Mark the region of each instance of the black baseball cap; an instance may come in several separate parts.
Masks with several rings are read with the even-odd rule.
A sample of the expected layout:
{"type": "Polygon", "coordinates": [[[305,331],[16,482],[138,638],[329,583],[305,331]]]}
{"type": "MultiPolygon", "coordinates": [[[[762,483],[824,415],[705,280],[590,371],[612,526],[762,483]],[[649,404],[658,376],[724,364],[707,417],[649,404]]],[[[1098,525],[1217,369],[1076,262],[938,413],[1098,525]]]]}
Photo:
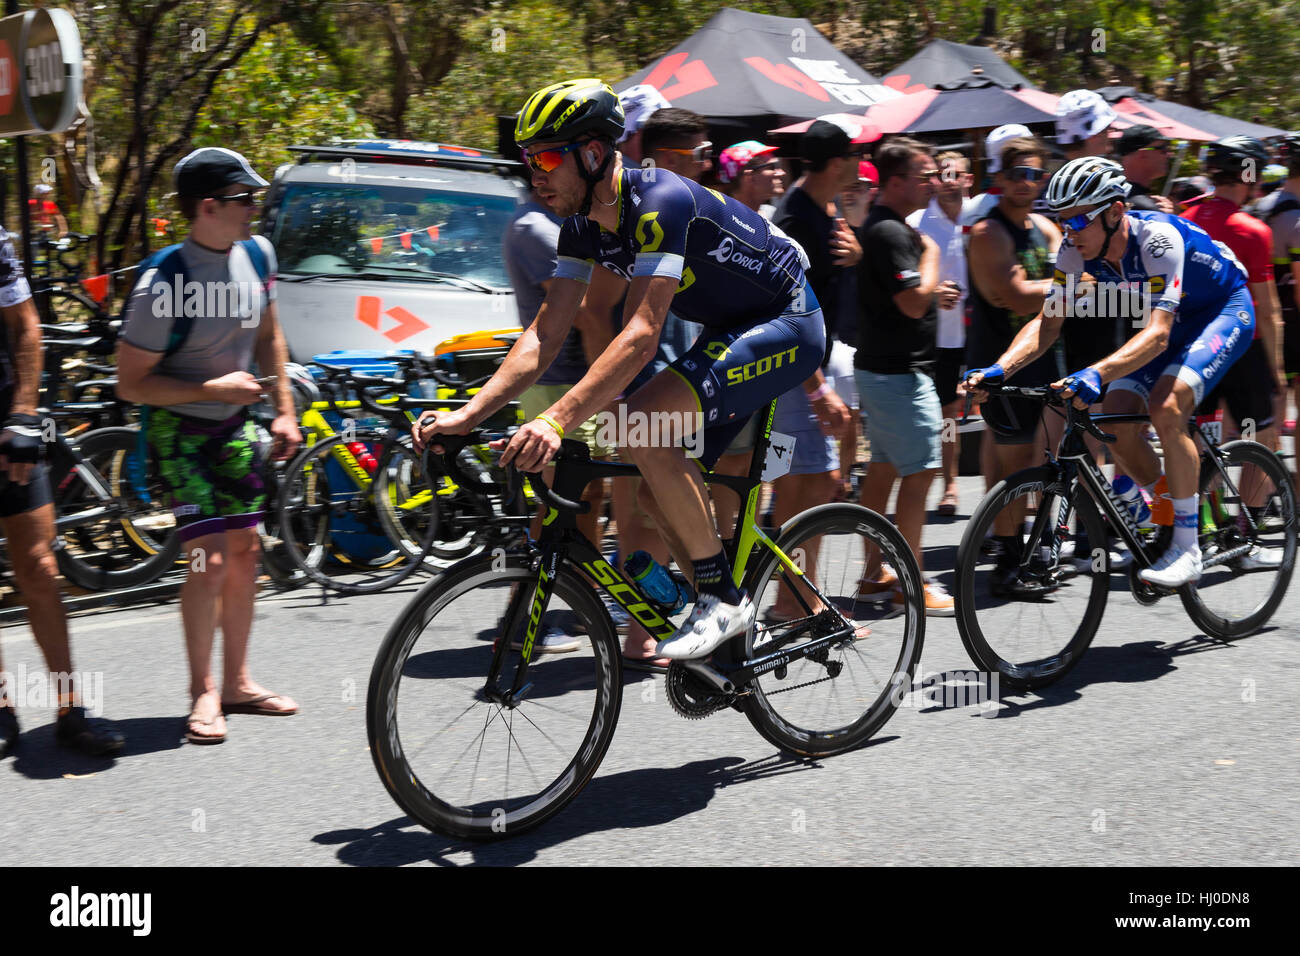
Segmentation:
{"type": "Polygon", "coordinates": [[[802,159],[815,163],[832,158],[848,156],[855,146],[861,146],[880,138],[878,130],[864,123],[853,123],[846,119],[827,120],[818,118],[805,131],[799,141],[799,155],[802,159]]]}
{"type": "Polygon", "coordinates": [[[1117,142],[1114,152],[1119,156],[1125,156],[1141,149],[1168,142],[1168,138],[1153,127],[1147,125],[1137,124],[1123,131],[1117,142]]]}
{"type": "Polygon", "coordinates": [[[256,188],[270,185],[254,171],[244,156],[231,150],[218,147],[209,147],[195,150],[178,162],[173,171],[174,185],[179,196],[203,198],[214,196],[226,187],[238,184],[256,188]]]}

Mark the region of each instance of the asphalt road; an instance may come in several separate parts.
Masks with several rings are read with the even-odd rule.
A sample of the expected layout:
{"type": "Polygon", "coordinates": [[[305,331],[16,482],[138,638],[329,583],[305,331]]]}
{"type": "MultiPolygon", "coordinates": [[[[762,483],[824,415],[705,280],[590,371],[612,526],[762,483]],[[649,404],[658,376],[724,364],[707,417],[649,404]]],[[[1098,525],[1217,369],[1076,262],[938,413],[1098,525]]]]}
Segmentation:
{"type": "MultiPolygon", "coordinates": [[[[321,603],[319,590],[266,595],[260,602],[253,640],[254,676],[299,700],[303,712],[289,719],[233,715],[225,744],[201,748],[183,742],[187,678],[176,604],[87,613],[71,624],[76,666],[103,674],[104,711],[128,736],[127,753],[113,762],[70,755],[54,746],[51,709],[22,710],[23,733],[17,753],[0,763],[0,830],[9,863],[60,865],[292,865],[651,864],[1296,865],[1300,814],[1300,705],[1295,697],[1300,601],[1294,584],[1268,631],[1230,644],[1199,635],[1175,599],[1144,609],[1125,592],[1114,590],[1099,634],[1083,662],[1063,681],[1039,694],[1003,695],[996,707],[934,705],[915,694],[864,750],[818,762],[785,760],[733,710],[690,723],[668,709],[661,678],[629,674],[617,733],[597,777],[565,812],[539,830],[499,844],[471,845],[438,836],[409,821],[385,793],[366,749],[364,698],[374,653],[388,623],[415,590],[321,603]]],[[[948,584],[964,517],[978,500],[980,480],[964,478],[959,519],[934,519],[925,532],[927,566],[948,584]]],[[[920,676],[973,670],[951,618],[929,619],[920,676]]],[[[3,630],[4,663],[10,670],[41,667],[41,657],[25,625],[3,630]]]]}

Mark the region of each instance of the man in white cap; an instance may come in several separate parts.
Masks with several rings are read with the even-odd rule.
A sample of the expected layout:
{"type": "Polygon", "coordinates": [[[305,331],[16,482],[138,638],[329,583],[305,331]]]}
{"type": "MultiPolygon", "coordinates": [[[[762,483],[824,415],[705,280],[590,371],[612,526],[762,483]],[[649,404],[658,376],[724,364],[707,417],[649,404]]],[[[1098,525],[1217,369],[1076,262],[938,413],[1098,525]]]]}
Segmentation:
{"type": "Polygon", "coordinates": [[[1026,126],[1019,124],[1006,124],[992,130],[985,139],[984,155],[987,163],[986,172],[991,184],[986,191],[966,201],[963,210],[962,226],[966,235],[975,223],[985,218],[999,203],[1001,190],[993,181],[993,177],[1001,170],[1001,155],[1003,147],[1013,139],[1028,137],[1033,135],[1026,126]]]}
{"type": "Polygon", "coordinates": [[[1056,106],[1056,129],[1057,145],[1063,150],[1067,162],[1085,156],[1106,156],[1109,151],[1107,131],[1117,118],[1115,111],[1098,93],[1085,89],[1069,91],[1061,97],[1056,106]]]}
{"type": "Polygon", "coordinates": [[[638,84],[618,94],[619,101],[624,111],[625,118],[624,135],[617,145],[624,157],[638,165],[642,163],[641,133],[645,120],[657,110],[670,107],[670,102],[653,86],[646,84],[638,84]]]}

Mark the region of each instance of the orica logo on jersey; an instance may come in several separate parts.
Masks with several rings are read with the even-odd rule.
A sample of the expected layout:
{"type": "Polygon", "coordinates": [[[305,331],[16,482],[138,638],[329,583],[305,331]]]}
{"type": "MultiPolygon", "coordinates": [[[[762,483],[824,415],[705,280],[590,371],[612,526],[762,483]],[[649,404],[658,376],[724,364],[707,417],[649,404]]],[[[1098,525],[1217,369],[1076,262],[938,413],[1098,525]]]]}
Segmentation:
{"type": "Polygon", "coordinates": [[[1242,325],[1249,325],[1251,321],[1251,317],[1250,313],[1244,310],[1238,311],[1238,319],[1242,325]]]}
{"type": "Polygon", "coordinates": [[[728,236],[723,238],[717,248],[707,253],[710,257],[714,258],[721,264],[734,264],[743,269],[753,272],[759,272],[762,267],[762,260],[747,255],[743,252],[734,250],[735,244],[732,238],[728,236]]]}

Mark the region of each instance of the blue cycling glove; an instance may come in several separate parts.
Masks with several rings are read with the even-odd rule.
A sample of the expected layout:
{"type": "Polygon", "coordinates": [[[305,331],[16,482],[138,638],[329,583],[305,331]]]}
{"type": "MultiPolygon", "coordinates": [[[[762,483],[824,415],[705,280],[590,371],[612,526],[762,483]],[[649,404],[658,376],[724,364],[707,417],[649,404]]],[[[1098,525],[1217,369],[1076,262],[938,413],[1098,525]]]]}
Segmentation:
{"type": "Polygon", "coordinates": [[[1005,371],[1001,365],[996,363],[988,367],[967,370],[966,381],[969,382],[971,377],[976,374],[982,374],[981,384],[986,383],[993,385],[1002,385],[1005,377],[1005,371]]]}
{"type": "Polygon", "coordinates": [[[1102,385],[1100,374],[1093,368],[1089,367],[1070,375],[1064,380],[1064,384],[1074,392],[1075,396],[1083,401],[1089,406],[1099,401],[1102,385]]]}

